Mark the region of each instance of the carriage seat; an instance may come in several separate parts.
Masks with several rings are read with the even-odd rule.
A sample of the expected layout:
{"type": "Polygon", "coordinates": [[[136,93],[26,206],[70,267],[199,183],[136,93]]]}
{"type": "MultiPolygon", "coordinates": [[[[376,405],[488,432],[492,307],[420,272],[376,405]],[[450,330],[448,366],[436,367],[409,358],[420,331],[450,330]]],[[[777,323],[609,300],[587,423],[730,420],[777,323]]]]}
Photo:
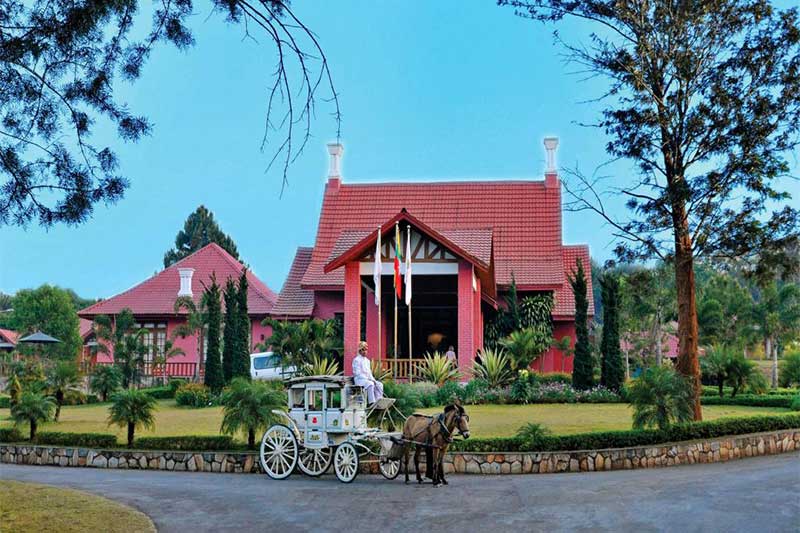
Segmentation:
{"type": "Polygon", "coordinates": [[[392,407],[396,400],[393,398],[383,397],[370,406],[372,410],[386,410],[392,407]]]}

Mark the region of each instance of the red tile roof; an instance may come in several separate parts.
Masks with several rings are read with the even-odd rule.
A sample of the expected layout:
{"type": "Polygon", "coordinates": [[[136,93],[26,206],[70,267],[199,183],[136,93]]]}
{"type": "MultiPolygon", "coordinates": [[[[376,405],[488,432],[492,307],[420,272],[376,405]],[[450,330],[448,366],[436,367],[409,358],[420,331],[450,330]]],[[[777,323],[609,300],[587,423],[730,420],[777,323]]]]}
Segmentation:
{"type": "Polygon", "coordinates": [[[312,247],[299,247],[297,251],[286,280],[272,310],[271,315],[276,318],[303,318],[310,317],[313,313],[315,302],[313,290],[301,289],[300,282],[307,269],[312,257],[312,247]]]}
{"type": "Polygon", "coordinates": [[[0,328],[0,335],[10,343],[16,345],[19,337],[19,333],[13,330],[5,329],[0,328]]]}
{"type": "Polygon", "coordinates": [[[303,287],[334,288],[344,287],[343,267],[326,274],[323,270],[343,232],[372,231],[405,208],[421,221],[439,232],[480,228],[491,229],[493,238],[495,279],[500,286],[510,285],[512,271],[519,286],[527,288],[562,285],[563,281],[560,186],[546,186],[544,181],[476,181],[470,182],[360,184],[344,184],[329,182],[325,193],[311,262],[302,280],[303,287]]]}
{"type": "MultiPolygon", "coordinates": [[[[81,310],[78,315],[86,319],[101,314],[115,314],[128,307],[137,315],[174,315],[174,305],[180,285],[179,268],[194,268],[192,283],[193,300],[198,303],[203,291],[203,286],[210,284],[211,273],[215,273],[217,281],[220,285],[224,285],[228,278],[239,278],[243,265],[215,243],[211,243],[143,282],[126,291],[81,310]]],[[[267,315],[272,309],[277,296],[259,279],[252,272],[248,271],[248,305],[250,315],[267,315]]]]}
{"type": "Polygon", "coordinates": [[[554,292],[555,304],[552,314],[554,318],[558,319],[559,317],[570,318],[574,316],[575,311],[574,296],[568,278],[577,268],[577,261],[579,257],[582,261],[587,283],[587,294],[589,301],[588,315],[594,315],[594,304],[592,294],[592,289],[591,266],[588,246],[584,245],[565,245],[563,248],[563,284],[554,292]]]}
{"type": "Polygon", "coordinates": [[[83,318],[79,318],[79,333],[82,339],[86,339],[93,331],[93,321],[83,318]]]}

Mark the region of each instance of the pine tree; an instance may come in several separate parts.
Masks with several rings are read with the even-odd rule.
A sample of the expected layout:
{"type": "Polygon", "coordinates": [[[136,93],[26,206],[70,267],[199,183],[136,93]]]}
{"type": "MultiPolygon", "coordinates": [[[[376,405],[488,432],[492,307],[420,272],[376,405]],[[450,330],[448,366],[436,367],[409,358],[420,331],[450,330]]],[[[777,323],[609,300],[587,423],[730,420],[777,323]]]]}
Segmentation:
{"type": "Polygon", "coordinates": [[[203,295],[207,312],[207,329],[206,360],[204,382],[213,392],[218,393],[224,387],[224,379],[221,358],[220,332],[221,328],[221,291],[214,274],[212,274],[210,287],[206,288],[203,295]]]}
{"type": "Polygon", "coordinates": [[[619,280],[617,276],[609,273],[600,278],[603,306],[603,325],[601,347],[601,385],[615,391],[619,391],[624,383],[624,368],[620,349],[619,328],[619,280]]]}
{"type": "Polygon", "coordinates": [[[223,343],[222,362],[223,374],[225,383],[230,383],[233,376],[234,363],[237,346],[238,325],[239,323],[238,315],[237,286],[233,279],[228,278],[223,294],[225,306],[225,320],[223,332],[223,343]]]}
{"type": "Polygon", "coordinates": [[[593,387],[593,363],[590,346],[587,319],[588,310],[587,289],[587,284],[582,262],[579,258],[577,265],[577,269],[569,279],[574,296],[575,304],[575,318],[576,340],[574,351],[573,376],[573,387],[578,390],[585,390],[593,387]]]}
{"type": "Polygon", "coordinates": [[[250,320],[248,312],[248,302],[247,298],[248,284],[246,270],[243,270],[239,279],[237,295],[236,294],[237,312],[237,317],[238,323],[236,336],[237,342],[233,360],[232,377],[239,377],[250,378],[250,320]]]}

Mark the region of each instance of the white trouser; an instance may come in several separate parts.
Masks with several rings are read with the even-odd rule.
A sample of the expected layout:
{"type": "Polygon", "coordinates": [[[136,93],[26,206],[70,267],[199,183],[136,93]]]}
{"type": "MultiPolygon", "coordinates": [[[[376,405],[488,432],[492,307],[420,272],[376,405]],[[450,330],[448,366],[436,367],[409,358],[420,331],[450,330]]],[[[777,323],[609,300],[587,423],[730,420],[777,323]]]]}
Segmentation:
{"type": "Polygon", "coordinates": [[[380,399],[383,398],[383,384],[378,381],[356,379],[356,385],[362,386],[366,392],[369,405],[380,399]]]}

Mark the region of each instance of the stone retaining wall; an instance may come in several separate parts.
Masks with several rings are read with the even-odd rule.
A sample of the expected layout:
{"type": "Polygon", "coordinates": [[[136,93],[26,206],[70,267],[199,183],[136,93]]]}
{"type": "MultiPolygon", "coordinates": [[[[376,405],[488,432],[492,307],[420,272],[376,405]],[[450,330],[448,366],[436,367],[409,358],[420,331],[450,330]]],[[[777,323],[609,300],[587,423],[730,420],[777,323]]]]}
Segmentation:
{"type": "MultiPolygon", "coordinates": [[[[517,474],[598,471],[662,467],[686,464],[720,462],[747,457],[777,454],[800,449],[800,429],[796,429],[671,444],[616,449],[558,452],[482,453],[450,453],[445,459],[444,469],[446,473],[487,474],[517,474]]],[[[241,473],[254,473],[262,471],[256,453],[105,450],[13,444],[0,444],[0,463],[83,467],[241,473]]],[[[362,464],[362,472],[373,472],[375,465],[362,464]]]]}

